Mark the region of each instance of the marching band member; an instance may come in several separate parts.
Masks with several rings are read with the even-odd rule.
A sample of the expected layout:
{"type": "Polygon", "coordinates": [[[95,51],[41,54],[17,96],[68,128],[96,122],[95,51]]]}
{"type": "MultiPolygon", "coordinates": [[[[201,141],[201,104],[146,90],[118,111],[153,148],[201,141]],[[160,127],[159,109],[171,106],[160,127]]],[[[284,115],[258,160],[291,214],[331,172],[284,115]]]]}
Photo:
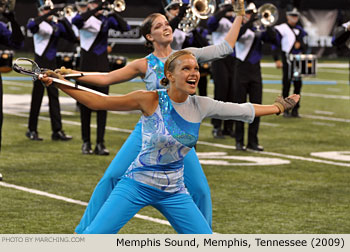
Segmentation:
{"type": "MultiPolygon", "coordinates": [[[[253,103],[260,104],[262,103],[262,80],[260,62],[262,55],[262,47],[263,43],[276,43],[275,40],[276,37],[275,32],[271,26],[265,27],[261,25],[257,27],[254,23],[257,19],[257,10],[253,2],[246,7],[246,15],[243,21],[244,24],[241,29],[238,38],[235,48],[236,56],[234,91],[234,102],[241,103],[245,103],[247,100],[247,96],[249,96],[249,101],[253,103]]],[[[248,133],[248,141],[247,148],[257,151],[263,151],[263,147],[259,145],[258,138],[258,134],[260,118],[256,117],[253,122],[249,124],[248,133]]],[[[235,126],[236,150],[245,150],[244,141],[244,122],[240,122],[236,121],[235,126]]]]}
{"type": "MultiPolygon", "coordinates": [[[[233,74],[235,61],[234,54],[231,54],[222,59],[217,60],[213,62],[211,66],[212,76],[214,83],[214,99],[226,102],[233,102],[233,84],[234,78],[233,74]]],[[[207,22],[207,26],[209,30],[212,34],[212,43],[215,45],[221,43],[228,32],[234,20],[233,13],[233,9],[231,4],[227,4],[227,1],[222,1],[218,5],[219,9],[214,15],[208,18],[207,22]]],[[[225,120],[225,121],[215,118],[211,119],[213,127],[212,133],[214,138],[224,138],[224,134],[233,137],[234,137],[234,129],[233,131],[234,123],[232,120],[225,120]],[[221,128],[223,123],[223,129],[221,128]]]]}
{"type": "MultiPolygon", "coordinates": [[[[68,21],[62,19],[57,22],[53,20],[53,15],[57,14],[60,8],[53,8],[53,4],[48,4],[48,2],[39,1],[38,17],[29,19],[26,27],[34,34],[33,38],[34,42],[35,60],[41,68],[47,68],[51,69],[57,67],[56,60],[57,46],[60,38],[63,38],[74,43],[77,40],[68,21]]],[[[72,137],[66,134],[62,129],[61,114],[60,109],[58,88],[52,87],[48,87],[47,90],[49,101],[49,110],[51,122],[52,134],[51,136],[52,140],[61,140],[65,141],[73,139],[72,137]]],[[[43,140],[39,135],[37,129],[40,110],[45,88],[39,80],[34,81],[28,125],[28,130],[25,135],[31,140],[43,140]]]]}
{"type": "MultiPolygon", "coordinates": [[[[103,9],[107,7],[108,1],[103,2],[100,0],[88,0],[88,10],[83,13],[79,13],[72,19],[72,23],[77,26],[80,32],[80,71],[94,71],[109,72],[109,67],[108,54],[107,50],[108,30],[112,28],[116,30],[125,31],[130,30],[130,26],[126,22],[119,14],[115,13],[108,16],[103,15],[103,9]]],[[[110,155],[104,144],[104,139],[107,116],[107,111],[103,110],[97,111],[97,137],[94,152],[92,151],[90,133],[91,129],[90,126],[92,110],[83,105],[80,105],[81,127],[83,144],[82,147],[82,153],[85,154],[110,155]]],[[[95,87],[89,86],[89,88],[108,94],[109,90],[109,87],[95,87]]]]}
{"type": "Polygon", "coordinates": [[[171,0],[165,0],[167,1],[162,1],[163,7],[164,5],[165,15],[169,21],[169,24],[173,30],[173,41],[171,44],[171,48],[175,49],[173,50],[178,50],[182,49],[182,46],[186,38],[186,32],[182,31],[183,30],[178,29],[178,26],[181,21],[186,13],[186,11],[188,7],[189,1],[187,0],[183,1],[171,0]],[[180,6],[180,2],[182,2],[181,4],[180,6]]]}
{"type": "MultiPolygon", "coordinates": [[[[21,49],[19,48],[23,47],[24,36],[21,30],[19,25],[16,20],[13,12],[12,11],[8,12],[5,8],[5,7],[1,5],[4,3],[0,3],[1,12],[2,11],[3,11],[2,15],[10,22],[11,26],[11,31],[10,31],[5,23],[1,22],[0,23],[0,44],[8,47],[16,49],[21,49]]],[[[3,113],[3,91],[1,73],[0,76],[0,152],[1,150],[2,135],[3,113]]]]}
{"type": "MultiPolygon", "coordinates": [[[[286,12],[287,23],[283,23],[274,27],[277,32],[277,39],[280,49],[275,46],[271,46],[274,52],[274,57],[275,63],[277,68],[282,68],[283,72],[283,77],[282,82],[283,86],[282,93],[283,97],[288,97],[290,89],[291,83],[292,81],[294,85],[294,94],[301,94],[302,82],[301,76],[293,77],[293,73],[291,71],[289,56],[291,54],[298,54],[306,52],[307,47],[304,42],[303,39],[307,34],[305,30],[298,24],[300,14],[296,8],[291,9],[293,10],[286,12]],[[278,58],[281,53],[282,61],[278,58]]],[[[299,102],[292,111],[285,111],[284,114],[285,117],[299,117],[299,113],[300,101],[299,102]]]]}

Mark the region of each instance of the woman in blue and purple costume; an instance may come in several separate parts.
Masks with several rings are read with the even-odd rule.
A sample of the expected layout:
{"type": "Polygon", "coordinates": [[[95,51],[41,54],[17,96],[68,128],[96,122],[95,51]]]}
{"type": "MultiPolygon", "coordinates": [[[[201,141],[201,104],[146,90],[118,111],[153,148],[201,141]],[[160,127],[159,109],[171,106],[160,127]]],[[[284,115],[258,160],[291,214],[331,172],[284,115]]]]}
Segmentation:
{"type": "MultiPolygon", "coordinates": [[[[144,21],[141,28],[142,33],[146,40],[148,45],[153,47],[153,52],[144,58],[135,60],[129,64],[122,68],[111,72],[106,75],[83,76],[78,78],[79,81],[99,86],[105,86],[113,84],[125,82],[140,76],[145,83],[147,90],[153,90],[165,88],[160,82],[164,75],[164,63],[169,56],[175,51],[169,46],[173,40],[173,32],[165,16],[156,13],[148,16],[144,21]]],[[[139,122],[118,153],[95,188],[85,212],[79,224],[75,229],[76,233],[81,233],[94,219],[96,215],[121,177],[141,150],[141,123],[139,122]]],[[[184,174],[186,187],[197,206],[200,210],[210,226],[212,222],[212,206],[209,186],[194,149],[193,147],[184,160],[185,169],[184,174]]],[[[243,0],[239,0],[240,6],[234,23],[221,44],[200,48],[188,48],[195,56],[199,63],[224,57],[232,53],[237,38],[244,14],[244,5],[243,0]]],[[[73,70],[62,69],[57,71],[63,75],[73,73],[81,73],[73,70]]]]}
{"type": "MultiPolygon", "coordinates": [[[[178,233],[203,234],[213,233],[211,228],[189,194],[184,183],[184,158],[190,152],[197,141],[201,121],[207,117],[252,122],[256,116],[278,114],[293,107],[299,99],[299,95],[293,95],[285,99],[278,97],[273,105],[260,105],[248,103],[240,104],[219,102],[208,97],[190,96],[195,93],[200,76],[198,63],[191,52],[184,50],[173,53],[165,62],[164,71],[166,77],[162,79],[162,84],[170,84],[169,90],[137,91],[118,97],[105,97],[59,84],[57,84],[59,88],[86,106],[96,110],[102,109],[111,110],[140,110],[143,114],[141,118],[142,146],[141,150],[124,175],[114,188],[90,225],[82,233],[116,233],[142,208],[149,205],[153,206],[163,214],[178,233]]],[[[46,75],[58,77],[55,73],[51,71],[46,75]]],[[[44,79],[47,85],[51,83],[49,78],[44,79]]],[[[197,180],[201,178],[191,178],[197,180]]]]}

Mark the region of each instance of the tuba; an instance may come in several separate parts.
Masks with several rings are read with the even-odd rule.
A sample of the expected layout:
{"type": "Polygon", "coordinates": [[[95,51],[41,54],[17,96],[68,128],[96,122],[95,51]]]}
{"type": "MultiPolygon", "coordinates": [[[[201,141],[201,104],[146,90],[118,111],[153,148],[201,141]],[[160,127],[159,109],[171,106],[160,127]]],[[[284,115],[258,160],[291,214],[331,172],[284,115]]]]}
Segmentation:
{"type": "Polygon", "coordinates": [[[268,3],[265,4],[258,8],[257,13],[258,17],[258,21],[255,22],[255,26],[259,29],[260,26],[268,27],[274,25],[278,20],[279,15],[278,14],[278,10],[276,6],[272,4],[268,3]]]}
{"type": "Polygon", "coordinates": [[[15,7],[16,0],[0,0],[0,13],[9,12],[13,12],[15,7]]]}

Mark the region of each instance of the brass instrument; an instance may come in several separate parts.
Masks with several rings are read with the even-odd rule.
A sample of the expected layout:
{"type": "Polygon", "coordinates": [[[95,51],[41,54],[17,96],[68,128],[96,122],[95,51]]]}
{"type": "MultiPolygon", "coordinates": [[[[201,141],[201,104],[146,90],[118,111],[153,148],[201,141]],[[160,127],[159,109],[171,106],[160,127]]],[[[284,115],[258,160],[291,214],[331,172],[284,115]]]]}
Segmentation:
{"type": "Polygon", "coordinates": [[[190,4],[192,11],[194,15],[201,19],[206,19],[215,12],[216,6],[216,1],[214,0],[191,0],[190,4]]]}
{"type": "Polygon", "coordinates": [[[8,12],[12,12],[14,10],[15,6],[16,0],[0,0],[0,13],[8,12]]]}
{"type": "Polygon", "coordinates": [[[126,6],[126,4],[124,0],[115,0],[111,6],[111,10],[112,9],[116,12],[121,12],[125,10],[126,6]]]}
{"type": "Polygon", "coordinates": [[[180,22],[178,26],[178,30],[179,29],[186,33],[191,31],[196,28],[201,20],[199,17],[193,14],[192,8],[188,8],[187,7],[186,12],[183,18],[180,22]]]}
{"type": "Polygon", "coordinates": [[[258,21],[255,22],[255,26],[259,29],[260,26],[268,27],[273,25],[278,21],[279,13],[278,15],[278,10],[276,6],[272,4],[268,3],[265,4],[258,8],[257,13],[258,17],[258,21]]]}
{"type": "MultiPolygon", "coordinates": [[[[202,19],[206,19],[215,12],[216,5],[216,1],[214,0],[191,0],[189,6],[186,10],[186,12],[184,16],[180,22],[177,28],[187,33],[191,31],[197,27],[201,20],[202,19]]],[[[184,3],[180,0],[170,0],[172,1],[167,1],[167,4],[164,11],[168,12],[167,8],[173,4],[179,4],[180,6],[184,3]]]]}
{"type": "Polygon", "coordinates": [[[108,4],[108,5],[107,9],[114,12],[121,12],[125,10],[126,8],[126,4],[124,0],[115,0],[112,4],[108,4]]]}
{"type": "Polygon", "coordinates": [[[74,6],[70,5],[66,5],[68,6],[64,7],[62,11],[58,12],[59,17],[74,17],[76,13],[75,14],[74,6]]]}

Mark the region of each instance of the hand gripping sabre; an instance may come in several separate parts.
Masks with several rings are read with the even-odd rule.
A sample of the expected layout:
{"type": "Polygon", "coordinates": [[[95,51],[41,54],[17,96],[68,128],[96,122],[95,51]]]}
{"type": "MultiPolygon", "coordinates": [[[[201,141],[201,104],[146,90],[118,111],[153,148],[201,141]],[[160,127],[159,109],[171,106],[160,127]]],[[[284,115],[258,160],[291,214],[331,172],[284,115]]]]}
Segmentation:
{"type": "MultiPolygon", "coordinates": [[[[13,64],[13,70],[18,73],[31,76],[33,77],[33,80],[37,80],[39,77],[43,77],[43,73],[49,69],[40,68],[36,62],[30,59],[26,58],[17,58],[13,64]]],[[[106,94],[76,84],[74,84],[68,81],[59,79],[57,78],[50,77],[53,81],[54,82],[58,83],[78,89],[93,93],[102,96],[107,96],[106,94]]]]}

